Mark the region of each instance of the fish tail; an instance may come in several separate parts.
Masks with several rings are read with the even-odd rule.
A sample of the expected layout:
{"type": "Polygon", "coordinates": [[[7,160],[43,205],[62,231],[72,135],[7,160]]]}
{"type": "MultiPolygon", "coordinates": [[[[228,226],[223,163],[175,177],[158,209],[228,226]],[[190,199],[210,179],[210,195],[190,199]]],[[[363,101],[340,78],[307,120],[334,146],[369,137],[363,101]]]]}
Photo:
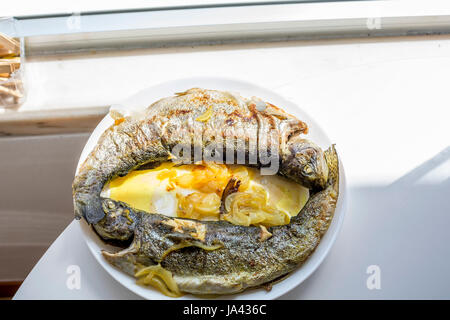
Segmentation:
{"type": "Polygon", "coordinates": [[[78,220],[83,217],[90,223],[96,223],[100,221],[105,215],[105,214],[102,208],[102,204],[101,199],[98,195],[100,193],[101,189],[97,187],[98,190],[94,190],[88,189],[89,190],[78,191],[76,185],[73,188],[73,193],[75,218],[78,220]]]}

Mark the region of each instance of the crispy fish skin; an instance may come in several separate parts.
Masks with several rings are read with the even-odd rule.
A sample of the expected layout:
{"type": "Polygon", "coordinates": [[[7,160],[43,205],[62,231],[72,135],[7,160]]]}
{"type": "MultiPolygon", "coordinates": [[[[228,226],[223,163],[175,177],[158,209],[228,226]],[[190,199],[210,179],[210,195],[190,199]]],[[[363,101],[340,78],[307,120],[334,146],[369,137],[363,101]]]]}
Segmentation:
{"type": "Polygon", "coordinates": [[[126,234],[130,237],[134,231],[134,239],[130,247],[117,253],[103,252],[103,256],[113,265],[131,275],[135,274],[140,268],[160,263],[162,267],[172,272],[175,281],[181,291],[196,294],[229,294],[241,292],[247,288],[262,285],[289,273],[303,263],[315,249],[332,221],[339,192],[339,174],[337,154],[333,146],[324,153],[330,174],[325,189],[314,193],[299,214],[291,219],[288,225],[271,227],[267,230],[273,235],[267,239],[262,237],[261,228],[252,226],[248,227],[233,225],[225,221],[207,222],[176,218],[136,211],[131,212],[133,222],[128,224],[123,216],[126,204],[104,199],[106,217],[95,227],[97,232],[109,234],[113,237],[126,234]],[[220,246],[214,250],[205,250],[195,245],[199,243],[208,246],[220,246]],[[175,250],[180,243],[190,246],[175,250]]]}
{"type": "Polygon", "coordinates": [[[323,189],[327,180],[328,171],[322,151],[318,146],[300,137],[308,131],[306,124],[267,102],[264,109],[257,108],[256,104],[226,92],[194,88],[187,91],[156,102],[147,108],[143,116],[131,116],[119,121],[104,132],[93,150],[82,165],[73,183],[73,194],[75,215],[79,220],[82,216],[91,224],[98,223],[104,216],[100,194],[104,185],[116,176],[122,176],[144,164],[173,159],[173,150],[179,146],[191,147],[190,159],[199,160],[195,150],[216,155],[222,160],[225,156],[224,148],[214,148],[212,153],[210,147],[222,142],[224,146],[233,145],[238,154],[244,154],[246,162],[253,158],[258,166],[269,166],[267,158],[278,159],[280,166],[279,173],[307,187],[318,190],[323,189]]]}

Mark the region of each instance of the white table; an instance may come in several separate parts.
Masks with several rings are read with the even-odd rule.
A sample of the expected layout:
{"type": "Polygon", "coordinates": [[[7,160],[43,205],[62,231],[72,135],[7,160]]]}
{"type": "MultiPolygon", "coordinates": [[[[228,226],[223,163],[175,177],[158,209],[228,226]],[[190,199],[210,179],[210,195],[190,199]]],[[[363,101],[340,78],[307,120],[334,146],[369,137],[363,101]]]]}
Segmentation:
{"type": "MultiPolygon", "coordinates": [[[[431,38],[386,40],[374,43],[370,42],[352,43],[348,42],[318,43],[312,46],[296,43],[280,46],[255,48],[251,47],[229,52],[197,52],[181,57],[193,62],[185,64],[195,66],[197,60],[207,65],[217,66],[220,74],[256,82],[273,90],[296,102],[322,125],[336,144],[346,170],[348,185],[348,209],[342,229],[331,252],[315,273],[297,288],[282,297],[291,299],[334,298],[400,298],[450,298],[450,200],[450,148],[448,72],[450,68],[450,38],[431,38]],[[375,264],[381,269],[381,289],[369,290],[366,285],[367,267],[375,264]],[[243,59],[248,64],[246,73],[229,66],[243,59]],[[229,64],[215,64],[225,53],[229,64]],[[282,69],[285,77],[265,77],[271,74],[279,74],[282,69]],[[273,63],[264,63],[269,55],[273,63]]],[[[105,273],[88,251],[77,222],[73,222],[59,237],[31,272],[16,295],[16,299],[56,298],[65,299],[131,299],[138,298],[105,273]],[[69,290],[66,285],[67,269],[71,265],[78,265],[81,270],[81,290],[69,290]]],[[[137,56],[134,61],[142,60],[139,65],[147,61],[145,56],[137,56]]],[[[178,77],[183,75],[164,72],[165,77],[178,77]]],[[[82,60],[86,67],[92,62],[82,60]]],[[[161,56],[152,56],[153,61],[161,56]]]]}
{"type": "MultiPolygon", "coordinates": [[[[386,298],[450,298],[450,279],[448,272],[450,265],[448,244],[450,239],[448,231],[450,224],[450,202],[445,197],[449,195],[448,177],[445,185],[427,186],[415,185],[415,175],[433,168],[433,164],[441,164],[450,158],[450,148],[445,152],[410,175],[389,186],[350,187],[350,205],[343,228],[330,254],[316,272],[301,285],[281,298],[290,299],[340,299],[351,298],[355,299],[386,298]],[[369,290],[366,285],[366,268],[374,263],[381,268],[381,290],[369,290]]],[[[53,244],[32,271],[16,294],[15,299],[139,299],[139,297],[120,285],[103,270],[93,257],[84,242],[78,221],[73,221],[53,244]],[[72,265],[79,265],[81,273],[81,289],[68,289],[66,282],[68,278],[67,268],[72,265]]]]}

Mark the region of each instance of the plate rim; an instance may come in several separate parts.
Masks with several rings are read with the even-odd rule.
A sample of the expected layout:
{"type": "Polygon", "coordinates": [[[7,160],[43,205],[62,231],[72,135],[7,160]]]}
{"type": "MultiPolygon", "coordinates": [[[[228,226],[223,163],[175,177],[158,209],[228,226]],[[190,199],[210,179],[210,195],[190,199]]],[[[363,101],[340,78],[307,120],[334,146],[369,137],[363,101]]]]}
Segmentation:
{"type": "MultiPolygon", "coordinates": [[[[276,299],[286,294],[301,284],[317,270],[333,246],[342,227],[346,211],[347,185],[342,158],[339,154],[339,196],[333,218],[328,229],[313,252],[304,263],[291,272],[287,278],[276,284],[269,293],[262,288],[248,289],[238,294],[219,296],[211,299],[276,299]],[[329,232],[333,226],[333,233],[329,232]],[[289,282],[289,279],[297,280],[289,282]],[[305,270],[305,265],[309,267],[305,270]],[[312,260],[313,256],[317,258],[312,260]],[[321,251],[317,252],[320,247],[321,251]]],[[[331,144],[331,140],[324,129],[318,125],[314,119],[297,104],[285,98],[274,90],[243,80],[221,77],[186,77],[162,82],[148,87],[132,95],[119,104],[123,105],[132,104],[133,99],[138,99],[146,93],[170,86],[175,87],[181,83],[221,83],[238,87],[247,87],[253,92],[264,92],[269,96],[285,103],[280,107],[285,110],[285,104],[307,118],[306,122],[310,128],[320,131],[320,135],[331,144]]],[[[98,237],[89,225],[81,218],[79,225],[82,231],[84,240],[95,259],[112,278],[126,288],[144,299],[179,299],[167,297],[152,288],[143,287],[135,283],[135,279],[106,262],[101,255],[101,248],[108,248],[98,237]]],[[[112,119],[108,113],[97,125],[89,137],[80,155],[75,174],[77,174],[80,166],[97,142],[98,138],[112,123],[112,119]]],[[[187,294],[182,299],[204,299],[193,295],[187,294]]],[[[186,86],[186,90],[195,86],[186,86]]],[[[171,90],[173,95],[178,90],[171,90]]],[[[264,96],[260,96],[263,100],[267,101],[264,96]]],[[[218,88],[218,90],[225,90],[225,88],[218,88]]],[[[167,96],[163,94],[160,98],[167,96]]],[[[213,89],[213,85],[208,88],[213,89]]]]}

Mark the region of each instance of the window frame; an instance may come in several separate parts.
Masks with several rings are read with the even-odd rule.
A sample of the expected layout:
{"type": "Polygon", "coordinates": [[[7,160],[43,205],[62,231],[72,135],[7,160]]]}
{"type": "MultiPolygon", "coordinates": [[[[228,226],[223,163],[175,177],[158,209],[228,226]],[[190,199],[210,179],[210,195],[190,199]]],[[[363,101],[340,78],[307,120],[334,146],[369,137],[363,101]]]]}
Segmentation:
{"type": "MultiPolygon", "coordinates": [[[[382,1],[295,2],[285,1],[279,3],[274,2],[266,3],[233,3],[225,5],[214,4],[198,6],[155,8],[107,12],[91,12],[42,16],[28,16],[16,17],[12,36],[24,38],[27,55],[39,55],[58,54],[98,50],[114,50],[168,46],[213,44],[235,42],[273,41],[388,36],[400,36],[450,33],[450,2],[441,0],[427,1],[382,1]]],[[[5,29],[0,20],[0,32],[5,29]]]]}

